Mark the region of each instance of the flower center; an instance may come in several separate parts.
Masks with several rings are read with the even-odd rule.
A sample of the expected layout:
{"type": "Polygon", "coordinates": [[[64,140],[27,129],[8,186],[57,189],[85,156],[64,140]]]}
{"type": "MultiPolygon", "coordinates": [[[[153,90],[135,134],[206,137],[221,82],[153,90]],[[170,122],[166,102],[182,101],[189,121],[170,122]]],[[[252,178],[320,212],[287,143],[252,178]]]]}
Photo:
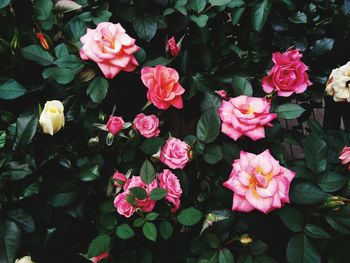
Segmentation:
{"type": "Polygon", "coordinates": [[[265,173],[262,168],[258,166],[258,167],[255,168],[255,173],[252,177],[251,175],[250,183],[250,187],[255,188],[256,186],[262,188],[266,188],[271,180],[273,176],[271,172],[269,173],[265,173]]]}
{"type": "Polygon", "coordinates": [[[50,107],[48,111],[51,113],[59,113],[59,111],[57,107],[50,107]]]}

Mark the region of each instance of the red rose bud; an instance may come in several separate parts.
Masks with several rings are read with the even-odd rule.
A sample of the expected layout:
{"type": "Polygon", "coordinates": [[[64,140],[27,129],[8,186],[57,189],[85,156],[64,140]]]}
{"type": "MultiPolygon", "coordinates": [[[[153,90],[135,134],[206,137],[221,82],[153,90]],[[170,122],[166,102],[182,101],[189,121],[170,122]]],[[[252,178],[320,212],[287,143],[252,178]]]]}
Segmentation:
{"type": "Polygon", "coordinates": [[[176,43],[174,36],[172,36],[168,41],[167,43],[166,50],[168,52],[172,55],[171,56],[175,58],[175,57],[179,56],[180,52],[181,46],[176,43]]]}
{"type": "Polygon", "coordinates": [[[91,259],[93,263],[97,263],[101,261],[101,260],[109,257],[109,253],[108,252],[104,252],[100,254],[101,255],[96,256],[91,259]]]}
{"type": "Polygon", "coordinates": [[[36,34],[36,35],[42,46],[45,50],[49,50],[49,46],[47,41],[44,35],[40,32],[36,34]]]}

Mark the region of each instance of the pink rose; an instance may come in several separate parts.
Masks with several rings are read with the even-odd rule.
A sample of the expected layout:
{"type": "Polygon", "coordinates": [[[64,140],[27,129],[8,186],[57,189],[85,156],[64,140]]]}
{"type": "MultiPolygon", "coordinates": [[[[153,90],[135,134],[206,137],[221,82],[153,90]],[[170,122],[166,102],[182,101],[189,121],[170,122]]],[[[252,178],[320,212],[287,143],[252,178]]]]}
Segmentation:
{"type": "Polygon", "coordinates": [[[120,132],[123,128],[124,121],[123,121],[122,117],[116,116],[110,116],[110,117],[107,123],[106,127],[111,134],[115,135],[120,132]]]}
{"type": "Polygon", "coordinates": [[[269,113],[271,107],[270,103],[267,99],[263,98],[259,98],[244,96],[243,95],[235,98],[231,98],[227,101],[222,101],[222,105],[219,109],[219,114],[222,121],[222,132],[230,137],[235,140],[239,138],[244,135],[249,137],[254,141],[265,137],[265,133],[264,126],[272,126],[269,122],[278,117],[276,113],[269,113]]]}
{"type": "Polygon", "coordinates": [[[172,36],[168,41],[166,47],[166,51],[170,53],[173,58],[174,56],[174,58],[178,56],[179,56],[180,52],[181,46],[176,43],[174,36],[172,36]]]}
{"type": "MultiPolygon", "coordinates": [[[[350,161],[350,147],[344,147],[344,148],[341,152],[339,158],[340,159],[342,164],[344,165],[349,163],[350,161]]],[[[350,166],[348,168],[350,171],[350,166]]]]}
{"type": "Polygon", "coordinates": [[[141,78],[144,85],[148,88],[147,97],[158,109],[167,110],[171,105],[179,109],[183,108],[183,103],[181,95],[186,91],[179,83],[179,76],[176,70],[171,68],[166,67],[161,65],[157,65],[156,67],[146,67],[141,70],[141,78]]]}
{"type": "Polygon", "coordinates": [[[281,208],[284,203],[289,203],[289,190],[290,184],[295,175],[295,173],[281,166],[278,161],[274,159],[268,150],[266,150],[262,153],[257,155],[247,152],[241,151],[240,158],[234,161],[232,170],[228,180],[223,185],[234,192],[232,210],[235,210],[245,212],[249,212],[255,209],[267,213],[274,209],[281,208]]]}
{"type": "Polygon", "coordinates": [[[123,186],[127,180],[126,176],[123,174],[117,171],[116,171],[113,176],[114,184],[115,187],[123,187],[123,186]]]}
{"type": "Polygon", "coordinates": [[[103,22],[98,24],[97,29],[87,29],[87,33],[80,39],[83,45],[80,50],[80,55],[83,60],[92,60],[96,62],[102,71],[106,78],[113,78],[121,71],[125,71],[129,72],[134,70],[138,65],[138,63],[133,55],[136,52],[140,49],[135,43],[135,39],[131,38],[120,24],[115,24],[108,22],[103,22]]]}
{"type": "Polygon", "coordinates": [[[262,80],[262,84],[263,88],[266,93],[270,93],[277,90],[277,95],[280,96],[287,97],[294,93],[301,93],[305,91],[307,87],[312,84],[309,80],[308,76],[306,72],[309,68],[300,60],[303,54],[300,54],[298,49],[294,50],[290,50],[283,53],[278,52],[274,53],[272,58],[274,65],[267,75],[262,80]]]}
{"type": "Polygon", "coordinates": [[[136,116],[136,117],[133,123],[134,124],[134,128],[138,130],[140,134],[147,138],[156,137],[159,135],[160,131],[158,128],[159,124],[159,120],[157,116],[156,115],[152,115],[146,116],[145,114],[141,113],[136,116]]]}
{"type": "Polygon", "coordinates": [[[167,201],[174,205],[174,207],[172,210],[174,213],[180,206],[180,198],[182,194],[182,191],[181,186],[179,180],[170,170],[166,169],[163,172],[158,175],[159,186],[167,191],[166,197],[165,197],[167,201]]]}
{"type": "Polygon", "coordinates": [[[226,98],[228,94],[227,95],[227,91],[223,90],[215,90],[215,93],[223,99],[225,99],[226,98]]]}
{"type": "Polygon", "coordinates": [[[187,143],[180,140],[176,138],[169,138],[166,143],[163,147],[161,151],[160,160],[169,167],[173,169],[178,169],[176,168],[182,169],[184,168],[189,160],[189,157],[188,152],[190,147],[187,143]]]}
{"type": "Polygon", "coordinates": [[[109,252],[104,252],[100,254],[101,255],[96,256],[91,259],[93,263],[97,263],[101,261],[101,260],[109,257],[109,252]]]}
{"type": "Polygon", "coordinates": [[[136,210],[134,206],[127,202],[126,197],[127,193],[125,192],[116,196],[114,200],[114,205],[117,209],[117,212],[121,215],[128,217],[132,216],[136,210]]]}

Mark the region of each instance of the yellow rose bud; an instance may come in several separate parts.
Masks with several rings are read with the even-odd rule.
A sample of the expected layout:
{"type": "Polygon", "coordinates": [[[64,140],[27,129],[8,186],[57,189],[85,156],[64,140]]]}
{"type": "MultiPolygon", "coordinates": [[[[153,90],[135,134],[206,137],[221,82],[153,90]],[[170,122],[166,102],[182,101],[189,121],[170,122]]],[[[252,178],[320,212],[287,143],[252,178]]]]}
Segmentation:
{"type": "Polygon", "coordinates": [[[31,258],[30,256],[26,256],[24,257],[20,258],[22,259],[16,259],[15,263],[34,263],[31,258]]]}
{"type": "Polygon", "coordinates": [[[44,133],[52,135],[60,130],[65,124],[64,109],[63,105],[60,101],[56,100],[51,100],[53,101],[48,101],[46,102],[43,110],[40,116],[39,122],[42,129],[44,133]]]}
{"type": "Polygon", "coordinates": [[[252,239],[248,234],[245,234],[241,236],[240,239],[241,244],[246,245],[250,244],[253,240],[252,239]]]}

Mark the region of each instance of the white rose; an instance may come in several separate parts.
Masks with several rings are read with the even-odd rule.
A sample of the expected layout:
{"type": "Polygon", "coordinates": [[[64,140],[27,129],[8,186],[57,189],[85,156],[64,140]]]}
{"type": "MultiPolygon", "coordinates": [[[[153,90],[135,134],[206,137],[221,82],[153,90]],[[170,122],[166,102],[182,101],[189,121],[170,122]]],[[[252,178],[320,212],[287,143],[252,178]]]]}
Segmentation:
{"type": "Polygon", "coordinates": [[[39,122],[42,129],[44,133],[52,135],[60,130],[65,124],[64,109],[63,105],[60,101],[56,100],[51,100],[53,101],[48,101],[46,102],[43,110],[40,116],[39,122]]]}
{"type": "Polygon", "coordinates": [[[348,62],[348,63],[338,68],[332,70],[332,71],[327,82],[325,91],[328,95],[333,96],[334,101],[338,102],[341,101],[345,101],[350,102],[350,62],[348,62]]]}
{"type": "Polygon", "coordinates": [[[20,258],[22,259],[16,259],[15,263],[34,263],[31,258],[30,256],[26,256],[24,257],[20,258]]]}

